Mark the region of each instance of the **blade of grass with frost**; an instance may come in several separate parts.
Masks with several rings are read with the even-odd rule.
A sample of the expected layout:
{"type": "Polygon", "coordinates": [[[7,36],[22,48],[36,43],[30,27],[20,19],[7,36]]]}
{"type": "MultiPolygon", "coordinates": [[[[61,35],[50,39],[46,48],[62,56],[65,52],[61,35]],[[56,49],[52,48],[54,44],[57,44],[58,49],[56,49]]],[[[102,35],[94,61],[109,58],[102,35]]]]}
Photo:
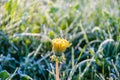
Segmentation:
{"type": "Polygon", "coordinates": [[[26,58],[25,57],[25,62],[27,65],[29,61],[29,57],[33,55],[34,53],[34,51],[30,53],[29,52],[26,58]]]}
{"type": "Polygon", "coordinates": [[[107,26],[108,30],[107,28],[108,34],[110,39],[112,39],[112,35],[113,36],[110,31],[110,28],[108,27],[107,26]]]}
{"type": "MultiPolygon", "coordinates": [[[[73,75],[74,75],[75,72],[77,68],[81,66],[83,63],[90,62],[94,62],[96,60],[92,59],[89,59],[85,60],[81,62],[74,66],[70,72],[70,73],[67,80],[71,80],[73,75]]],[[[79,76],[82,77],[84,75],[82,74],[79,76]]],[[[87,69],[88,69],[88,68],[87,67],[87,69]]]]}
{"type": "Polygon", "coordinates": [[[38,64],[45,59],[49,57],[52,53],[52,51],[47,53],[46,54],[46,55],[37,61],[38,64]]]}
{"type": "MultiPolygon", "coordinates": [[[[101,52],[102,52],[105,47],[105,45],[109,42],[113,42],[115,40],[111,39],[106,39],[108,40],[104,40],[100,45],[96,55],[94,56],[96,56],[101,52]]],[[[104,63],[102,66],[102,72],[104,75],[104,69],[105,71],[104,67],[104,63]]]]}
{"type": "Polygon", "coordinates": [[[74,28],[74,25],[78,22],[79,22],[81,15],[80,17],[81,13],[79,11],[79,14],[78,14],[70,25],[68,29],[68,31],[69,31],[74,28]]]}
{"type": "Polygon", "coordinates": [[[102,69],[102,75],[105,75],[105,62],[103,60],[102,69]]]}
{"type": "MultiPolygon", "coordinates": [[[[92,60],[94,60],[89,62],[89,64],[87,61],[87,66],[79,77],[80,78],[84,77],[83,76],[89,68],[92,63],[92,62],[97,61],[93,58],[95,58],[95,54],[91,59],[92,60]]],[[[92,52],[89,53],[94,54],[94,52],[90,53],[92,52]]]]}
{"type": "Polygon", "coordinates": [[[44,79],[47,80],[46,74],[42,71],[44,69],[40,66],[39,68],[44,79]]]}
{"type": "Polygon", "coordinates": [[[37,55],[42,46],[42,44],[40,44],[36,50],[34,54],[34,57],[37,55]]]}
{"type": "Polygon", "coordinates": [[[48,23],[50,23],[54,25],[55,26],[57,26],[53,19],[52,19],[48,13],[45,13],[45,15],[47,19],[48,23]]]}
{"type": "Polygon", "coordinates": [[[50,66],[52,71],[51,71],[47,69],[47,70],[50,74],[54,76],[54,80],[56,77],[55,70],[53,69],[55,69],[53,65],[50,63],[50,66]]]}
{"type": "Polygon", "coordinates": [[[119,77],[120,79],[120,75],[118,70],[116,66],[113,61],[114,60],[111,61],[114,68],[117,75],[117,77],[119,77]]]}
{"type": "Polygon", "coordinates": [[[50,65],[47,59],[46,58],[48,57],[41,56],[44,60],[48,68],[49,69],[50,69],[50,65]]]}
{"type": "Polygon", "coordinates": [[[18,49],[14,44],[14,43],[9,40],[8,36],[3,33],[5,32],[0,31],[0,35],[2,35],[5,39],[9,41],[10,45],[17,51],[18,51],[18,49]]]}
{"type": "MultiPolygon", "coordinates": [[[[81,67],[78,67],[79,71],[79,75],[82,74],[81,67]]],[[[80,76],[79,79],[80,80],[80,76]]]]}
{"type": "MultiPolygon", "coordinates": [[[[41,59],[37,61],[37,65],[38,64],[42,61],[44,60],[46,64],[48,67],[47,71],[53,75],[53,73],[55,78],[55,74],[53,66],[50,64],[49,63],[46,59],[48,57],[53,53],[51,52],[52,53],[47,53],[44,57],[43,55],[41,59]],[[49,71],[50,67],[51,65],[52,71],[53,72],[49,71]]],[[[42,72],[43,77],[44,75],[45,80],[47,80],[47,78],[46,78],[44,73],[42,72]]],[[[42,70],[42,69],[41,68],[41,70],[42,70]]]]}
{"type": "Polygon", "coordinates": [[[26,33],[22,32],[24,33],[16,33],[12,36],[15,37],[17,37],[26,36],[24,37],[28,36],[39,37],[46,38],[50,41],[53,41],[46,35],[44,35],[40,33],[40,34],[35,33],[37,34],[33,33],[28,33],[24,32],[26,33]]]}
{"type": "Polygon", "coordinates": [[[86,45],[89,46],[96,43],[101,43],[101,40],[94,40],[90,42],[86,45]]]}
{"type": "Polygon", "coordinates": [[[109,42],[113,42],[115,40],[111,39],[107,39],[105,40],[101,43],[97,52],[97,53],[102,51],[105,47],[106,46],[103,46],[109,42]]]}
{"type": "Polygon", "coordinates": [[[84,46],[84,47],[81,51],[77,59],[76,66],[77,64],[80,59],[86,48],[86,46],[84,46]]]}
{"type": "Polygon", "coordinates": [[[71,50],[73,51],[71,51],[72,53],[71,57],[72,59],[72,69],[74,66],[74,49],[73,46],[71,50]]]}
{"type": "Polygon", "coordinates": [[[102,80],[106,80],[105,79],[102,74],[99,73],[99,77],[100,76],[102,80]]]}
{"type": "Polygon", "coordinates": [[[92,32],[93,33],[96,31],[101,31],[100,27],[95,27],[91,30],[92,32]]]}
{"type": "Polygon", "coordinates": [[[81,48],[79,47],[80,45],[84,40],[85,39],[81,39],[79,42],[79,44],[78,42],[74,49],[77,50],[75,49],[79,49],[81,52],[81,48]]]}
{"type": "Polygon", "coordinates": [[[14,72],[10,77],[11,78],[6,79],[8,80],[12,80],[12,79],[16,73],[18,69],[18,67],[17,67],[14,72]]]}
{"type": "Polygon", "coordinates": [[[87,43],[89,42],[86,32],[83,27],[81,21],[80,22],[80,27],[84,34],[84,37],[87,43]]]}
{"type": "Polygon", "coordinates": [[[100,76],[96,73],[95,72],[95,76],[100,79],[97,80],[106,80],[102,77],[101,79],[101,76],[100,76]]]}

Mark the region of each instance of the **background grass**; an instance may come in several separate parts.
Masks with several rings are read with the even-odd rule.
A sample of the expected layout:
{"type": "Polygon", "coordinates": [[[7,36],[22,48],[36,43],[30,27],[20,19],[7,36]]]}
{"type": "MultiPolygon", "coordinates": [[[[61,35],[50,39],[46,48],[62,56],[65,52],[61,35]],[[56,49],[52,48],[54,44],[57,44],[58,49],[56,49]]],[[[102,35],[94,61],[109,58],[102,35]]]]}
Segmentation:
{"type": "Polygon", "coordinates": [[[62,0],[0,0],[0,78],[3,80],[9,79],[14,80],[19,80],[17,79],[24,80],[55,80],[55,63],[50,60],[50,57],[52,53],[52,49],[51,40],[54,38],[64,38],[72,43],[71,47],[66,50],[65,55],[67,60],[62,64],[60,66],[60,76],[61,80],[120,80],[120,34],[120,1],[118,0],[62,0]]]}

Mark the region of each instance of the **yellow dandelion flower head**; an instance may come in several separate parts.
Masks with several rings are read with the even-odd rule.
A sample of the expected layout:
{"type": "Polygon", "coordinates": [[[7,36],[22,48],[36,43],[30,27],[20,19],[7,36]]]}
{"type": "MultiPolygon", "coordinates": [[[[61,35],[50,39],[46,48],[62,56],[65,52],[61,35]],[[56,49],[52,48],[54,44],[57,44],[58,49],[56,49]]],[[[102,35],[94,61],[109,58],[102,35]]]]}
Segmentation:
{"type": "Polygon", "coordinates": [[[70,45],[69,41],[65,40],[67,39],[59,38],[55,38],[57,39],[53,39],[52,42],[52,50],[56,53],[61,53],[65,51],[67,47],[68,48],[70,45]]]}

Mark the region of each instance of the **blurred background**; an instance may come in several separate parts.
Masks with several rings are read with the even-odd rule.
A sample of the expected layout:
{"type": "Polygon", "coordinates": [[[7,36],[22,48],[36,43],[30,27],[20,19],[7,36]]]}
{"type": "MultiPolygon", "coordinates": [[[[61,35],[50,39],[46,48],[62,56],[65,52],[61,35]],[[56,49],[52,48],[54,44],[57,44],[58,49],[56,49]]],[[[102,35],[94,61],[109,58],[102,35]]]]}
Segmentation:
{"type": "Polygon", "coordinates": [[[7,79],[14,80],[55,80],[55,63],[50,60],[50,56],[53,54],[52,49],[51,40],[55,38],[65,38],[73,44],[65,51],[66,61],[60,65],[60,76],[61,80],[120,80],[120,4],[120,0],[0,0],[0,76],[1,80],[9,80],[7,79]]]}

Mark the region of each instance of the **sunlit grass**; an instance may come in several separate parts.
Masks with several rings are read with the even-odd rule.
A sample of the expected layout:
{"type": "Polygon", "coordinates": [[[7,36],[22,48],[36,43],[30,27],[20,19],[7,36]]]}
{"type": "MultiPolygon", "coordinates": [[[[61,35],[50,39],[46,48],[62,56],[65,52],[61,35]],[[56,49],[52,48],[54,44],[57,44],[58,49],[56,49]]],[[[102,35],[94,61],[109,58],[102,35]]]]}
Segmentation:
{"type": "Polygon", "coordinates": [[[120,1],[118,0],[73,0],[75,1],[69,0],[0,0],[0,77],[4,80],[6,78],[14,80],[16,79],[27,80],[31,79],[36,80],[56,80],[55,71],[55,64],[51,61],[50,57],[52,54],[52,46],[51,41],[55,38],[64,38],[70,41],[71,45],[70,47],[66,49],[65,53],[66,61],[59,66],[61,80],[113,80],[120,79],[120,42],[120,5],[119,7],[120,1]]]}

